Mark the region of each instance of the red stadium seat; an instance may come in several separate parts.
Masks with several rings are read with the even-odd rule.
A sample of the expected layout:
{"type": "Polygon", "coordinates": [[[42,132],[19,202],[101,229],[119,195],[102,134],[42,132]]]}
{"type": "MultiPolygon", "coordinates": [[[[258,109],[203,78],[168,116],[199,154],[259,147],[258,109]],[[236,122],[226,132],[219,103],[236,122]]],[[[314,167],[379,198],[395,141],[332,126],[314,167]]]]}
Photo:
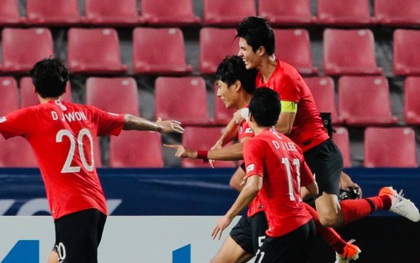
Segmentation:
{"type": "Polygon", "coordinates": [[[331,113],[332,124],[341,124],[343,120],[341,118],[338,113],[336,105],[335,93],[334,80],[330,77],[312,77],[310,78],[306,78],[304,79],[306,83],[310,89],[315,100],[316,105],[319,112],[327,112],[331,113]]]}
{"type": "Polygon", "coordinates": [[[405,79],[404,88],[404,113],[405,123],[408,125],[420,125],[420,99],[418,95],[420,90],[420,77],[414,76],[410,76],[405,79]]]}
{"type": "Polygon", "coordinates": [[[184,125],[207,125],[210,123],[207,106],[207,98],[205,82],[203,78],[199,77],[157,77],[155,84],[155,118],[161,117],[163,119],[174,119],[179,121],[184,125]]]}
{"type": "Polygon", "coordinates": [[[68,32],[68,62],[69,70],[74,74],[80,73],[85,74],[118,74],[125,73],[128,69],[127,65],[122,64],[119,39],[116,30],[112,28],[102,29],[97,28],[93,29],[79,28],[71,28],[68,32]]]}
{"type": "MultiPolygon", "coordinates": [[[[184,133],[182,137],[182,144],[187,147],[196,150],[209,150],[216,142],[220,137],[222,133],[223,128],[219,127],[185,127],[184,133]]],[[[201,168],[210,167],[210,165],[202,160],[197,160],[185,158],[186,159],[182,159],[181,165],[185,168],[201,168]]],[[[232,161],[215,161],[215,168],[230,167],[236,167],[236,162],[232,161]]]]}
{"type": "Polygon", "coordinates": [[[5,115],[19,108],[19,101],[18,88],[16,80],[12,77],[0,77],[0,117],[5,115]]]}
{"type": "Polygon", "coordinates": [[[193,0],[179,0],[175,1],[171,0],[141,0],[141,20],[149,25],[156,26],[186,26],[199,25],[201,21],[199,17],[194,14],[193,4],[193,0]]]}
{"type": "Polygon", "coordinates": [[[33,25],[58,26],[73,26],[82,23],[80,14],[79,9],[79,5],[78,0],[26,0],[26,23],[33,25]]]}
{"type": "Polygon", "coordinates": [[[343,26],[350,27],[363,26],[367,26],[371,24],[372,20],[370,14],[370,7],[369,0],[356,0],[348,1],[326,0],[318,0],[317,11],[317,23],[327,26],[343,26]]]}
{"type": "Polygon", "coordinates": [[[308,31],[304,29],[286,29],[282,30],[276,29],[274,30],[275,38],[275,53],[278,58],[290,64],[296,68],[301,74],[307,75],[318,74],[318,69],[312,65],[312,59],[311,44],[308,31]]]}
{"type": "Polygon", "coordinates": [[[10,138],[6,141],[0,134],[0,167],[22,168],[37,167],[37,162],[28,141],[22,137],[18,136],[16,137],[10,138]]]}
{"type": "Polygon", "coordinates": [[[327,29],[324,31],[323,44],[323,55],[324,73],[327,75],[377,75],[382,73],[382,69],[377,67],[375,52],[375,46],[374,37],[372,31],[368,29],[345,30],[335,29],[327,29]]]}
{"type": "Polygon", "coordinates": [[[179,28],[135,28],[133,32],[133,74],[147,74],[170,75],[184,75],[192,72],[192,67],[186,63],[186,57],[183,33],[179,28]]]}
{"type": "Polygon", "coordinates": [[[338,92],[340,115],[347,125],[365,126],[376,125],[395,125],[398,121],[396,117],[392,115],[390,95],[389,87],[387,79],[383,76],[343,76],[339,78],[338,85],[338,92]]]}
{"type": "Polygon", "coordinates": [[[109,166],[113,168],[140,168],[163,168],[164,165],[163,160],[163,156],[161,134],[156,132],[152,132],[146,131],[142,132],[136,131],[126,131],[117,136],[110,136],[110,155],[109,166]]]}
{"type": "Polygon", "coordinates": [[[2,64],[0,67],[0,71],[14,73],[27,73],[33,66],[39,60],[54,56],[53,39],[50,30],[46,28],[31,28],[27,29],[9,28],[5,28],[2,32],[2,64]]]}
{"type": "MultiPolygon", "coordinates": [[[[19,83],[20,97],[20,108],[27,107],[39,104],[39,100],[37,94],[35,93],[35,89],[33,85],[32,80],[30,77],[25,77],[21,78],[19,83]]],[[[70,83],[68,82],[66,87],[66,91],[63,96],[62,98],[63,100],[68,102],[72,102],[72,93],[70,83]]]]}
{"type": "Polygon", "coordinates": [[[351,162],[351,158],[350,143],[349,134],[347,128],[343,127],[335,127],[333,128],[337,131],[333,134],[332,138],[334,142],[338,147],[340,150],[342,154],[343,158],[344,167],[347,168],[352,166],[351,162]]]}
{"type": "Polygon", "coordinates": [[[393,71],[394,75],[420,75],[420,54],[416,51],[420,44],[420,31],[415,30],[396,29],[393,34],[393,71]]]}
{"type": "Polygon", "coordinates": [[[397,0],[374,0],[374,17],[377,23],[382,25],[389,26],[403,27],[414,26],[420,26],[420,6],[418,0],[404,0],[403,4],[397,0]]]}
{"type": "Polygon", "coordinates": [[[313,24],[313,18],[311,12],[311,5],[310,0],[292,0],[294,1],[286,0],[258,0],[259,16],[262,17],[267,18],[272,26],[305,26],[313,24]]]}
{"type": "Polygon", "coordinates": [[[407,127],[381,128],[374,127],[370,127],[365,130],[364,139],[364,166],[369,168],[382,167],[414,168],[418,167],[415,134],[414,129],[407,127]]]}
{"type": "Polygon", "coordinates": [[[206,26],[216,26],[235,27],[240,21],[246,17],[251,16],[257,16],[255,0],[228,0],[230,1],[222,0],[204,0],[203,7],[203,24],[206,26]]]}
{"type": "Polygon", "coordinates": [[[201,74],[213,74],[215,73],[220,62],[228,55],[237,55],[239,48],[238,43],[238,39],[235,39],[236,31],[235,29],[205,27],[200,30],[199,42],[200,50],[200,57],[199,66],[201,74]]]}
{"type": "Polygon", "coordinates": [[[115,78],[101,77],[89,77],[86,82],[86,104],[95,106],[106,111],[122,114],[131,114],[139,117],[139,95],[136,81],[130,77],[119,77],[115,78]]]}
{"type": "Polygon", "coordinates": [[[108,0],[85,0],[85,19],[87,23],[97,26],[134,26],[140,24],[137,5],[137,0],[126,0],[122,1],[108,0]]]}
{"type": "Polygon", "coordinates": [[[21,15],[20,17],[18,0],[3,0],[1,1],[0,2],[0,26],[19,26],[23,24],[25,20],[21,15]]]}

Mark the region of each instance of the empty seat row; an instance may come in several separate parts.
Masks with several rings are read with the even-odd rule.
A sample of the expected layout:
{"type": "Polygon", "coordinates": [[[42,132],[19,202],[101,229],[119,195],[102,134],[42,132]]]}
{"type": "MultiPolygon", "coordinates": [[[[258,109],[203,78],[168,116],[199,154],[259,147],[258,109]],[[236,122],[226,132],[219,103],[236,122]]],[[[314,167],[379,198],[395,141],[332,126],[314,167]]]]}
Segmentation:
{"type": "MultiPolygon", "coordinates": [[[[369,127],[364,130],[364,140],[363,144],[364,150],[363,166],[368,168],[385,167],[415,168],[418,167],[417,145],[415,137],[415,131],[409,127],[369,127]]],[[[336,131],[333,135],[333,139],[343,154],[344,167],[352,167],[351,156],[351,151],[349,135],[347,128],[343,127],[335,127],[336,131]]]]}
{"type": "Polygon", "coordinates": [[[175,26],[196,25],[200,23],[200,18],[194,15],[193,10],[193,0],[179,0],[175,2],[166,0],[126,0],[122,1],[106,0],[84,0],[84,6],[85,16],[82,16],[79,6],[79,0],[26,0],[25,10],[25,16],[20,15],[19,0],[2,0],[0,3],[0,25],[7,26],[17,25],[54,26],[73,26],[84,25],[132,26],[148,24],[157,25],[175,26]],[[140,16],[138,10],[138,5],[142,11],[140,16]]]}
{"type": "MultiPolygon", "coordinates": [[[[127,72],[128,66],[122,63],[119,38],[116,29],[112,28],[102,29],[71,28],[68,32],[68,51],[67,62],[70,71],[75,74],[81,73],[88,74],[121,74],[127,72]]],[[[185,74],[192,71],[191,67],[186,64],[184,40],[182,32],[179,28],[154,29],[150,28],[136,28],[133,32],[133,74],[185,74]]],[[[15,73],[26,73],[36,61],[55,55],[51,31],[47,28],[31,28],[27,29],[5,28],[2,32],[2,64],[0,68],[0,72],[15,73]]]]}
{"type": "MultiPolygon", "coordinates": [[[[194,69],[186,62],[186,51],[183,33],[180,28],[148,28],[140,27],[133,30],[132,50],[132,74],[181,75],[190,74],[194,69]]],[[[113,28],[99,29],[71,28],[68,32],[68,50],[67,61],[70,71],[75,74],[120,74],[129,72],[128,66],[123,63],[121,57],[120,43],[117,31],[113,28]]],[[[377,66],[375,51],[375,43],[372,31],[368,29],[350,30],[325,29],[323,40],[323,58],[324,74],[329,75],[378,75],[382,73],[382,69],[377,66]]],[[[0,72],[13,73],[26,73],[37,60],[55,55],[51,31],[47,28],[31,28],[27,29],[5,28],[2,32],[2,63],[0,67],[0,72]]],[[[292,64],[304,75],[318,74],[318,69],[312,65],[311,43],[309,37],[308,31],[304,29],[294,29],[292,30],[275,30],[276,42],[276,54],[278,58],[292,64]]],[[[200,47],[199,68],[201,74],[214,74],[218,64],[225,56],[237,53],[238,47],[234,29],[201,28],[199,43],[200,47]]],[[[416,48],[420,43],[420,31],[399,29],[394,32],[394,55],[393,66],[395,75],[409,75],[420,74],[420,53],[416,52],[416,48]]]]}
{"type": "MultiPolygon", "coordinates": [[[[385,126],[390,126],[398,124],[397,118],[393,116],[392,111],[389,85],[387,79],[383,76],[341,76],[338,80],[338,103],[336,103],[336,94],[333,80],[329,77],[325,77],[305,78],[305,80],[311,90],[318,108],[319,112],[331,112],[332,120],[334,124],[343,124],[351,126],[368,126],[372,125],[385,126]]],[[[411,96],[413,95],[406,91],[405,96],[411,96]]],[[[415,103],[409,106],[415,107],[415,103]]],[[[416,103],[420,105],[420,100],[416,103]]]]}
{"type": "Polygon", "coordinates": [[[334,0],[317,0],[317,15],[313,16],[311,12],[311,0],[232,0],[228,1],[222,0],[203,0],[202,18],[194,14],[193,0],[126,0],[122,1],[106,0],[84,0],[85,17],[81,15],[78,0],[26,0],[25,16],[20,15],[18,0],[1,0],[0,5],[0,25],[18,25],[22,24],[37,25],[59,26],[87,24],[91,25],[130,26],[142,24],[172,26],[206,25],[229,26],[235,25],[245,17],[258,15],[262,17],[267,17],[274,26],[312,25],[363,26],[374,24],[397,26],[412,26],[419,25],[420,8],[416,0],[405,0],[402,6],[398,0],[374,0],[374,15],[371,17],[369,0],[338,1],[334,0]]]}

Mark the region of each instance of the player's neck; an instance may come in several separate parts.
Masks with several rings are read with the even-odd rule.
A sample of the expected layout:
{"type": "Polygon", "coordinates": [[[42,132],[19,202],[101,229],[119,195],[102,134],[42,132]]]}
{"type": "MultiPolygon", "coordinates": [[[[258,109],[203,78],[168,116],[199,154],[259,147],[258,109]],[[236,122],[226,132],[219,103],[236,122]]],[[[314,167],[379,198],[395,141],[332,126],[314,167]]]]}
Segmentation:
{"type": "Polygon", "coordinates": [[[259,67],[263,80],[264,83],[268,81],[268,80],[271,76],[275,70],[277,65],[277,62],[274,56],[275,55],[267,57],[262,61],[262,62],[260,67],[259,67]]]}
{"type": "Polygon", "coordinates": [[[252,129],[255,135],[257,135],[265,131],[270,129],[270,127],[262,127],[254,125],[256,126],[252,127],[252,129]]]}
{"type": "Polygon", "coordinates": [[[48,101],[53,101],[58,100],[61,98],[59,97],[50,97],[44,98],[38,95],[39,100],[41,104],[46,103],[50,102],[48,101]]]}
{"type": "Polygon", "coordinates": [[[237,109],[241,109],[242,108],[247,107],[247,106],[250,102],[252,98],[252,95],[248,93],[245,92],[241,100],[239,101],[237,109]]]}

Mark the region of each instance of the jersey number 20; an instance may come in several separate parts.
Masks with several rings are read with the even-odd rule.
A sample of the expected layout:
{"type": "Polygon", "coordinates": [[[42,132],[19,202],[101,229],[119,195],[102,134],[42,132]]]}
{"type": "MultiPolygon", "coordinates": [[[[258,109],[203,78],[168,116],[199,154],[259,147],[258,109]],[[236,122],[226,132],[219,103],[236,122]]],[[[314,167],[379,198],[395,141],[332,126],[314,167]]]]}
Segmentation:
{"type": "Polygon", "coordinates": [[[88,129],[85,128],[80,130],[76,139],[73,135],[69,130],[63,129],[58,132],[56,136],[56,142],[60,144],[63,140],[63,137],[68,137],[70,142],[70,146],[68,154],[65,162],[63,167],[61,171],[63,173],[72,173],[79,172],[81,168],[80,166],[71,166],[75,153],[77,149],[83,166],[86,170],[91,172],[94,168],[93,147],[93,139],[91,134],[88,129]],[[91,164],[88,164],[85,154],[84,155],[83,139],[85,136],[89,139],[91,152],[90,153],[91,160],[91,164]]]}

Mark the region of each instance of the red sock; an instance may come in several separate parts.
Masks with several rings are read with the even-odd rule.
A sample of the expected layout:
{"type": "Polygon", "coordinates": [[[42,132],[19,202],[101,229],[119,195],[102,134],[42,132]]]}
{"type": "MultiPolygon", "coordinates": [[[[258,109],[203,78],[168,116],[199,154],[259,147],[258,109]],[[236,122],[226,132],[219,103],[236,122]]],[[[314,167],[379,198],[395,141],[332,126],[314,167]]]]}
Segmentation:
{"type": "Polygon", "coordinates": [[[338,253],[341,254],[344,252],[344,248],[347,242],[343,240],[339,234],[332,228],[326,227],[321,224],[316,210],[308,204],[304,203],[305,206],[308,211],[312,216],[314,220],[316,227],[317,234],[321,235],[324,240],[338,253]]]}
{"type": "Polygon", "coordinates": [[[355,200],[349,200],[351,199],[341,201],[341,209],[344,219],[344,225],[351,222],[365,217],[369,215],[376,210],[380,210],[389,209],[392,201],[390,195],[382,195],[384,196],[379,196],[361,199],[355,200]]]}

